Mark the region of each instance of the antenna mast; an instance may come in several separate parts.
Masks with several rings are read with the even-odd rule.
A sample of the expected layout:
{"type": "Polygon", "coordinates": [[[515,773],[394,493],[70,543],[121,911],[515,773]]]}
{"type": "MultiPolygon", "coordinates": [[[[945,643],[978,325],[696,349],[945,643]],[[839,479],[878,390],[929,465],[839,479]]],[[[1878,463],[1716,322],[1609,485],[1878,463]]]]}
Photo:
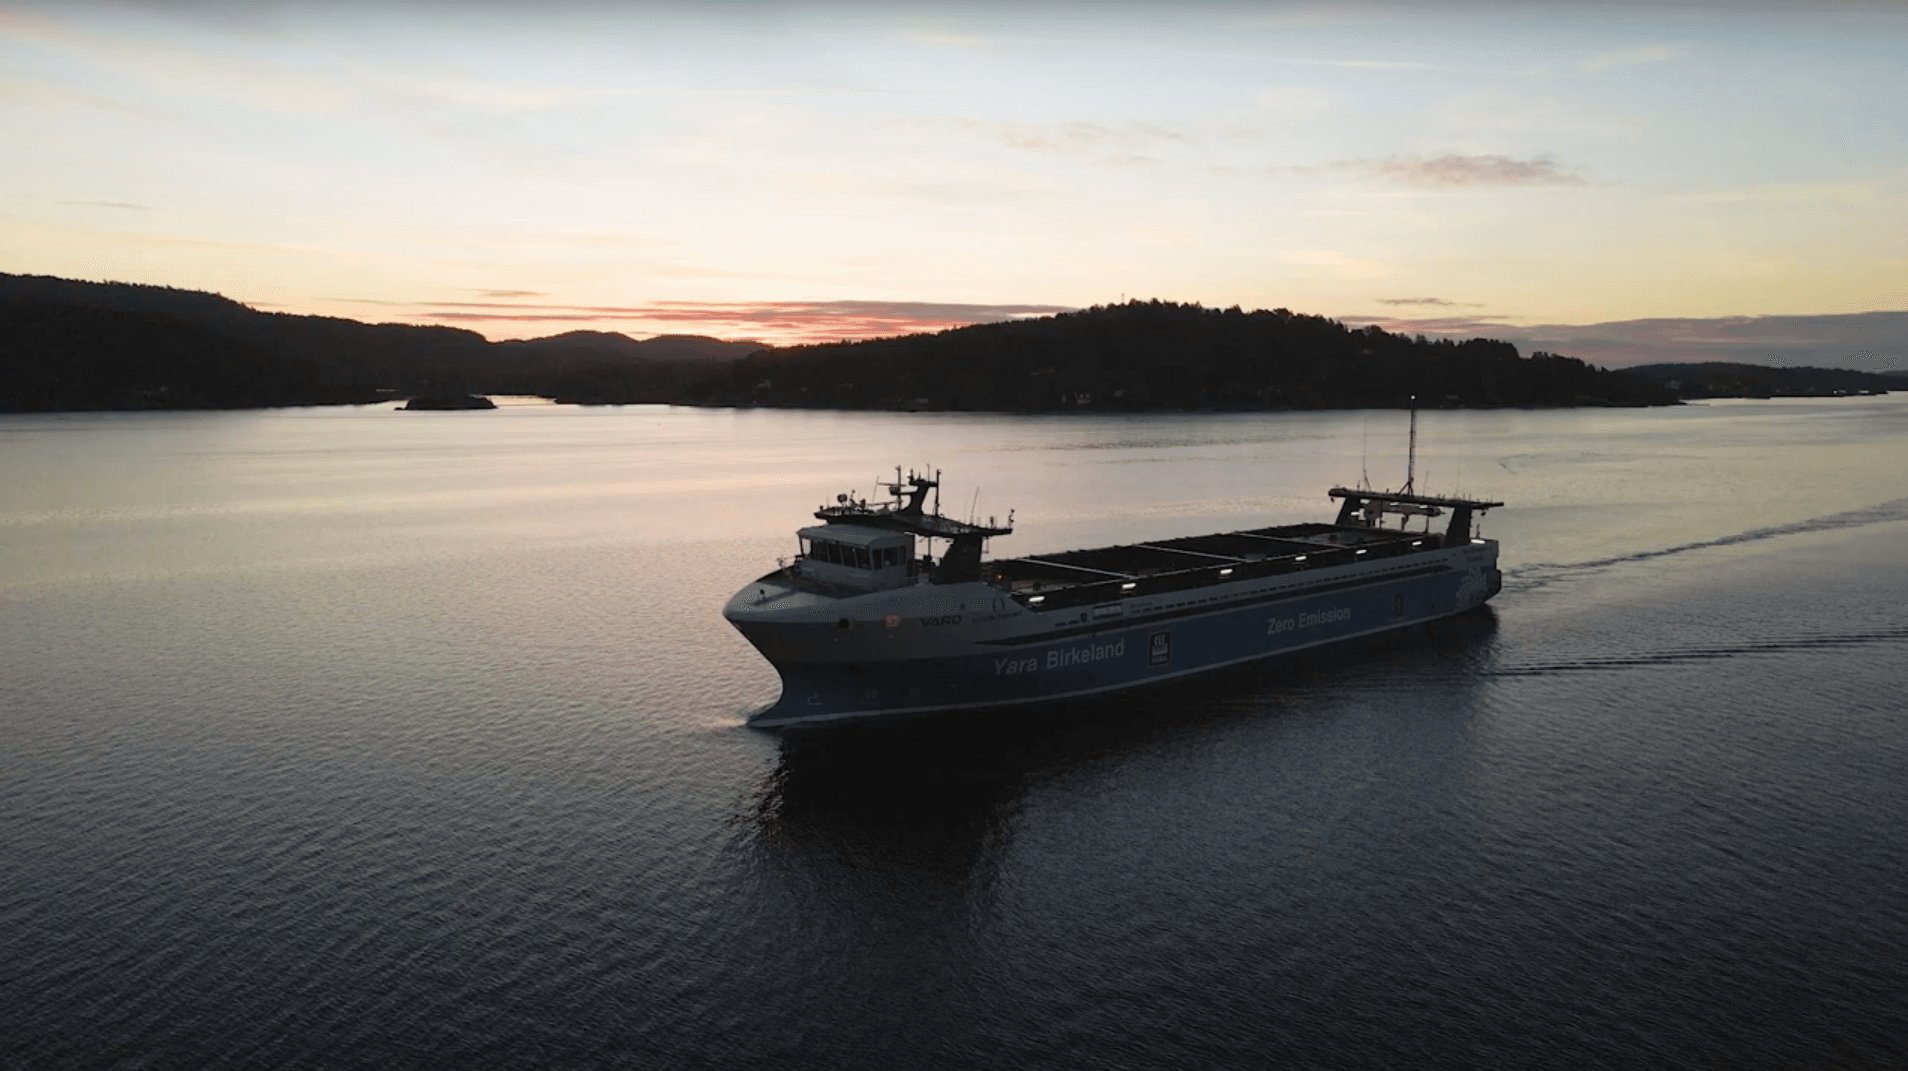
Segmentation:
{"type": "Polygon", "coordinates": [[[1369,433],[1369,417],[1367,417],[1364,424],[1361,452],[1361,478],[1360,489],[1369,490],[1370,486],[1368,471],[1369,433]]]}
{"type": "Polygon", "coordinates": [[[1406,493],[1410,493],[1414,491],[1415,471],[1416,429],[1417,419],[1416,398],[1415,394],[1410,396],[1410,416],[1407,479],[1402,490],[1406,493]]]}

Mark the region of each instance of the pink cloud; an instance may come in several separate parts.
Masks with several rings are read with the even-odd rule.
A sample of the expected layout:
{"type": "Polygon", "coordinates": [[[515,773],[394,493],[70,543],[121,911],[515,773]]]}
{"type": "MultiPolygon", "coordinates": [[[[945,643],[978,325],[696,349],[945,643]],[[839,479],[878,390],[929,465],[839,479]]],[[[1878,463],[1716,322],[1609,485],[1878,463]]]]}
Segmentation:
{"type": "Polygon", "coordinates": [[[711,302],[665,301],[628,305],[568,305],[542,302],[455,300],[413,303],[410,319],[472,326],[495,325],[499,336],[536,333],[536,325],[554,323],[642,334],[705,334],[779,344],[862,339],[934,331],[978,323],[996,322],[1066,311],[1068,306],[1021,304],[976,304],[856,300],[820,301],[711,302]],[[510,333],[511,326],[525,329],[510,333]]]}
{"type": "Polygon", "coordinates": [[[1506,322],[1520,317],[1451,317],[1407,318],[1376,316],[1340,317],[1349,326],[1373,324],[1392,332],[1456,338],[1486,337],[1515,343],[1524,354],[1541,350],[1580,358],[1612,368],[1643,364],[1723,361],[1772,366],[1815,366],[1877,372],[1908,368],[1908,311],[1878,311],[1852,314],[1788,316],[1784,315],[1642,319],[1579,325],[1558,324],[1526,325],[1506,322]]]}
{"type": "Polygon", "coordinates": [[[1375,325],[1389,332],[1401,334],[1423,334],[1440,337],[1481,337],[1504,338],[1508,332],[1521,330],[1505,322],[1503,317],[1474,316],[1408,317],[1370,316],[1346,316],[1338,318],[1349,326],[1375,325]]]}
{"type": "Polygon", "coordinates": [[[1398,306],[1419,305],[1456,308],[1469,307],[1481,307],[1480,303],[1461,302],[1435,297],[1421,297],[1417,298],[1387,298],[1375,299],[1381,304],[1398,306]]]}
{"type": "Polygon", "coordinates": [[[1470,155],[1446,154],[1429,158],[1393,158],[1347,162],[1347,166],[1385,180],[1404,185],[1428,187],[1565,185],[1581,184],[1583,179],[1559,168],[1554,162],[1544,158],[1520,160],[1498,155],[1470,155]]]}

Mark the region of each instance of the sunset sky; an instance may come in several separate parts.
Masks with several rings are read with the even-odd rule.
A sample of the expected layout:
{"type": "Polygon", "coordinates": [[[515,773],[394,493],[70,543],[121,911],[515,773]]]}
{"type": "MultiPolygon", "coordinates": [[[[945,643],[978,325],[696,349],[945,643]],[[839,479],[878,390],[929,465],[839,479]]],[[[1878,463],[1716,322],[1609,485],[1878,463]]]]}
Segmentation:
{"type": "Polygon", "coordinates": [[[0,271],[211,289],[262,308],[467,327],[499,339],[585,328],[789,341],[892,334],[1143,297],[1302,311],[1414,330],[1484,333],[1651,318],[1814,317],[1908,307],[1908,6],[1893,3],[1345,5],[1275,4],[413,4],[0,3],[0,271]]]}

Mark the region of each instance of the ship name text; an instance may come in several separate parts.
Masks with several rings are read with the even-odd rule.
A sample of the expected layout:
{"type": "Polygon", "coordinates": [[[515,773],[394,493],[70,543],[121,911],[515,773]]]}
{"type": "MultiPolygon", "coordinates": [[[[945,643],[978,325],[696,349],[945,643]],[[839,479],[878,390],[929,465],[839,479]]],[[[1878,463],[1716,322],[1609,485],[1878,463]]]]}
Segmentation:
{"type": "Polygon", "coordinates": [[[1053,649],[1046,651],[1044,661],[1038,656],[994,659],[996,675],[1010,675],[1035,672],[1044,669],[1050,670],[1093,663],[1123,656],[1125,643],[1123,638],[1114,642],[1053,649]]]}

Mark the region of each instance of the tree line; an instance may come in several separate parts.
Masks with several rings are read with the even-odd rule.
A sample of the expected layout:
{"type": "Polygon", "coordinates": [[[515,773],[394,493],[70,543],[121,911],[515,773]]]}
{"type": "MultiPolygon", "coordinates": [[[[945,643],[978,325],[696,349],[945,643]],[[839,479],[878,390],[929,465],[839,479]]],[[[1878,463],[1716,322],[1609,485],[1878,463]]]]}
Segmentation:
{"type": "Polygon", "coordinates": [[[1524,359],[1510,343],[1490,340],[1428,340],[1280,309],[1249,312],[1154,300],[1095,307],[1036,319],[971,326],[894,338],[769,349],[752,354],[688,389],[687,397],[701,404],[1011,411],[1398,407],[1407,405],[1520,407],[1671,404],[1674,397],[1661,385],[1542,351],[1524,359]]]}
{"type": "Polygon", "coordinates": [[[1817,397],[1883,394],[1908,387],[1908,375],[1869,373],[1855,370],[1812,367],[1774,367],[1722,362],[1655,364],[1628,369],[1631,374],[1662,384],[1679,397],[1689,399],[1733,397],[1738,398],[1817,397]]]}
{"type": "Polygon", "coordinates": [[[1670,404],[1675,395],[1661,383],[1541,352],[1523,358],[1509,342],[1428,340],[1279,309],[1246,311],[1158,301],[1134,301],[1045,317],[858,342],[776,348],[695,338],[635,340],[613,333],[575,332],[544,339],[494,343],[466,330],[260,312],[213,293],[0,274],[0,411],[248,407],[369,402],[427,394],[528,394],[587,404],[649,402],[725,406],[1022,411],[1335,408],[1407,406],[1553,406],[1670,404]]]}

